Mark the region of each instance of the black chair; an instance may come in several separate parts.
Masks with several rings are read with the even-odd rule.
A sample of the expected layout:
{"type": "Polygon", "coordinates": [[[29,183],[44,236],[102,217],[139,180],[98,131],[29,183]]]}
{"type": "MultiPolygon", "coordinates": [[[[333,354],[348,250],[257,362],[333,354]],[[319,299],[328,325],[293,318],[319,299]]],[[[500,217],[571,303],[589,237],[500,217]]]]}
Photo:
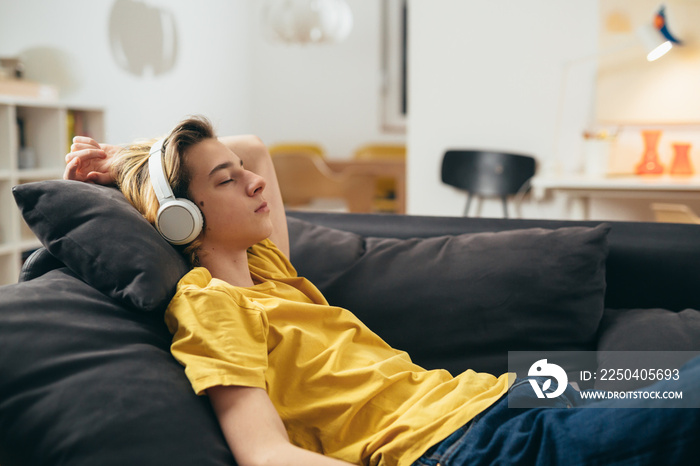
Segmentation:
{"type": "Polygon", "coordinates": [[[524,193],[529,187],[529,181],[534,175],[536,171],[536,160],[531,156],[516,154],[471,150],[448,150],[444,155],[442,163],[442,181],[447,184],[466,191],[468,195],[464,216],[468,216],[472,196],[485,197],[500,197],[503,203],[504,218],[508,218],[508,208],[507,203],[508,197],[520,193],[524,193]]]}

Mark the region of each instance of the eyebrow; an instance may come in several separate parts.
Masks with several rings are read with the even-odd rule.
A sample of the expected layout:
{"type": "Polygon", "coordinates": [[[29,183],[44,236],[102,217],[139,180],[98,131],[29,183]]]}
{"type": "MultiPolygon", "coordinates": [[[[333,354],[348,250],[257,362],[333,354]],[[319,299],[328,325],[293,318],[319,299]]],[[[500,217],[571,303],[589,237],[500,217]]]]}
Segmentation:
{"type": "MultiPolygon", "coordinates": [[[[221,170],[227,169],[233,166],[234,164],[235,163],[229,161],[220,164],[214,167],[210,172],[208,176],[208,177],[212,177],[215,173],[221,170]]],[[[243,166],[243,162],[241,159],[240,164],[241,168],[243,166]]]]}

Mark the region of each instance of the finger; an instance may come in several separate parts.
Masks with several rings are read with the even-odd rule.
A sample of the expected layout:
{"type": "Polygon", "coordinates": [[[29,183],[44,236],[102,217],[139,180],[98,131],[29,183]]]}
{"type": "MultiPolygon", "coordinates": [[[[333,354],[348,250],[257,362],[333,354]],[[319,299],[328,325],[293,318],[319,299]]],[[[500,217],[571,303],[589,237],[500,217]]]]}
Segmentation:
{"type": "Polygon", "coordinates": [[[76,152],[74,151],[83,150],[87,150],[105,152],[101,147],[85,143],[75,142],[71,145],[71,151],[76,152]]]}
{"type": "MultiPolygon", "coordinates": [[[[100,149],[96,149],[87,149],[73,150],[65,156],[66,163],[68,163],[76,158],[80,159],[84,162],[95,159],[104,159],[107,155],[100,149]]],[[[70,147],[73,149],[73,146],[70,147]]]]}
{"type": "Polygon", "coordinates": [[[113,180],[110,174],[106,173],[98,172],[91,172],[86,177],[87,181],[102,185],[108,185],[112,184],[113,180]]]}
{"type": "Polygon", "coordinates": [[[101,156],[106,156],[106,152],[103,150],[99,148],[95,148],[95,147],[88,144],[74,143],[70,146],[71,153],[72,152],[77,152],[82,150],[87,151],[92,151],[95,153],[99,153],[103,155],[101,156]]]}
{"type": "Polygon", "coordinates": [[[116,152],[120,151],[124,149],[124,147],[122,146],[107,144],[100,143],[99,146],[101,148],[107,153],[112,152],[116,152]]]}
{"type": "Polygon", "coordinates": [[[76,159],[68,163],[64,172],[63,178],[66,180],[77,180],[78,172],[80,161],[79,159],[76,159]]]}
{"type": "Polygon", "coordinates": [[[90,144],[77,142],[74,142],[71,146],[71,148],[77,148],[74,150],[102,150],[102,148],[98,146],[98,147],[95,146],[90,144]]]}
{"type": "Polygon", "coordinates": [[[93,147],[99,148],[101,146],[95,140],[89,137],[85,136],[75,136],[73,139],[73,143],[78,143],[87,144],[93,147]]]}

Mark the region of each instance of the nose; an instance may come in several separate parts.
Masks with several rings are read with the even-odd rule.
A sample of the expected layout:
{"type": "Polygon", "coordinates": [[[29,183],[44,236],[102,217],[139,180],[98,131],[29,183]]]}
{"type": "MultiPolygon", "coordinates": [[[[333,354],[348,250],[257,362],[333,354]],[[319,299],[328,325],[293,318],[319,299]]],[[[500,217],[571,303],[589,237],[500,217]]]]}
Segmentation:
{"type": "Polygon", "coordinates": [[[263,192],[266,186],[266,182],[263,177],[252,172],[247,172],[250,174],[250,178],[247,191],[249,196],[253,196],[259,194],[263,192]]]}

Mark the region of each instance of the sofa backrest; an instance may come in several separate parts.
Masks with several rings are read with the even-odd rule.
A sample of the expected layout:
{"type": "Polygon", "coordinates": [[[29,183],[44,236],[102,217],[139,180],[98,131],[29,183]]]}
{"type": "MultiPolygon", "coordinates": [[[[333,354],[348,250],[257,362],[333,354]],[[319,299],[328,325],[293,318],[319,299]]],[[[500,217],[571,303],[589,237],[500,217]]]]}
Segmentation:
{"type": "MultiPolygon", "coordinates": [[[[608,236],[609,252],[606,264],[606,274],[607,286],[605,298],[605,308],[662,308],[678,311],[688,308],[700,309],[700,293],[696,292],[697,280],[700,276],[700,225],[660,223],[628,222],[605,222],[612,227],[608,236]]],[[[531,228],[543,228],[552,229],[575,226],[595,226],[603,222],[449,217],[423,217],[411,216],[320,213],[310,212],[288,212],[289,216],[331,228],[352,232],[367,237],[422,238],[440,235],[452,235],[468,233],[491,232],[531,228]]]]}

